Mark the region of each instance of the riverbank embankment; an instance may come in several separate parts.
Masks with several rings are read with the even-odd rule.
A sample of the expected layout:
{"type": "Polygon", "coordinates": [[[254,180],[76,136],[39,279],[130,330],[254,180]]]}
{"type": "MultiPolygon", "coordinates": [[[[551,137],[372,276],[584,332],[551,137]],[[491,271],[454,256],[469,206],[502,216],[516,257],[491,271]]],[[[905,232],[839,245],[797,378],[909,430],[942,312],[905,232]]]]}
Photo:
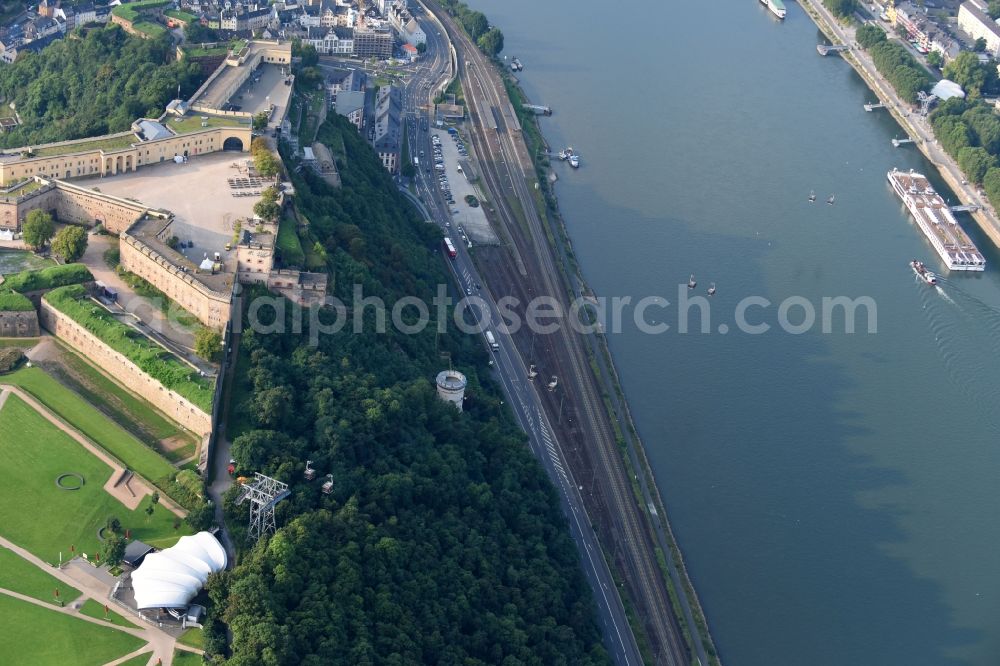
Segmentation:
{"type": "MultiPolygon", "coordinates": [[[[721,666],[721,660],[713,640],[706,615],[689,574],[676,538],[668,520],[666,507],[660,492],[610,352],[608,341],[603,332],[588,336],[587,352],[592,369],[602,389],[602,398],[612,422],[622,460],[632,481],[632,489],[638,504],[646,513],[652,527],[657,562],[666,582],[673,609],[692,654],[693,662],[708,666],[721,666]]],[[[498,62],[508,96],[512,102],[521,127],[521,136],[527,149],[522,157],[527,167],[535,171],[540,188],[535,199],[535,206],[553,246],[567,291],[573,298],[596,295],[584,278],[582,269],[575,255],[566,222],[562,215],[554,188],[556,181],[549,176],[554,172],[547,156],[553,152],[534,113],[523,110],[522,104],[530,101],[517,79],[498,62]]]]}
{"type": "Polygon", "coordinates": [[[800,0],[801,6],[832,43],[848,45],[851,50],[839,52],[841,56],[853,67],[909,136],[920,151],[937,169],[943,179],[954,192],[962,204],[980,206],[980,210],[970,213],[977,224],[996,246],[1000,249],[1000,218],[987,199],[970,185],[955,161],[939,146],[926,119],[912,112],[909,105],[900,99],[891,86],[878,72],[872,60],[857,44],[854,38],[854,28],[840,25],[820,0],[800,0]]]}

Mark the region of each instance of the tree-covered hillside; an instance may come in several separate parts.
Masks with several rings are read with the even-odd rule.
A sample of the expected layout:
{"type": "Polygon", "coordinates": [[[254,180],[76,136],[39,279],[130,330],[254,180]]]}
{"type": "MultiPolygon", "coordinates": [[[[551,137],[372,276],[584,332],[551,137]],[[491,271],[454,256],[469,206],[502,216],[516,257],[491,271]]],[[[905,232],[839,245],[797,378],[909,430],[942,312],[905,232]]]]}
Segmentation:
{"type": "Polygon", "coordinates": [[[186,62],[175,62],[172,42],[168,36],[148,40],[130,36],[115,25],[104,28],[79,31],[53,43],[39,53],[22,53],[14,63],[0,67],[0,95],[6,108],[0,115],[13,114],[8,105],[13,101],[22,124],[13,131],[0,136],[0,147],[14,147],[87,137],[128,130],[134,119],[143,116],[160,116],[167,102],[175,97],[180,83],[182,96],[191,95],[200,83],[201,74],[197,65],[186,62]]]}
{"type": "MultiPolygon", "coordinates": [[[[308,332],[277,334],[244,333],[236,402],[229,427],[239,474],[261,470],[291,484],[292,497],[278,505],[278,534],[245,553],[236,569],[211,583],[214,606],[206,630],[209,658],[238,665],[493,664],[608,664],[595,622],[593,605],[555,493],[485,372],[487,358],[479,339],[454,331],[410,335],[370,332],[373,316],[367,315],[365,333],[353,334],[351,324],[310,346],[308,332]],[[448,363],[442,352],[469,377],[468,399],[463,413],[436,398],[432,377],[448,363]],[[302,472],[307,458],[319,472],[317,480],[305,482],[302,472]],[[333,475],[333,492],[327,496],[319,490],[327,472],[333,475]],[[233,632],[227,647],[225,624],[233,632]]],[[[337,293],[350,311],[353,284],[364,284],[365,294],[390,300],[407,293],[430,299],[437,284],[446,282],[436,228],[420,220],[350,123],[335,116],[322,127],[318,136],[337,154],[343,144],[342,189],[333,190],[304,171],[293,176],[300,207],[328,255],[337,293]]],[[[231,494],[226,507],[234,539],[242,542],[246,508],[233,506],[231,494]]]]}

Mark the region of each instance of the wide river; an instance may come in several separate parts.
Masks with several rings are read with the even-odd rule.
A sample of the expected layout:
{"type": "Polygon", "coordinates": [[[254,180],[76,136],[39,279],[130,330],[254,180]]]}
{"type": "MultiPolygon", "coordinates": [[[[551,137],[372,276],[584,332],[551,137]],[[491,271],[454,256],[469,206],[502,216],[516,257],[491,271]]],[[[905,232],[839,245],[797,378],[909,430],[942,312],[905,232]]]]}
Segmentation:
{"type": "MultiPolygon", "coordinates": [[[[709,334],[677,332],[677,308],[650,308],[647,318],[672,324],[666,334],[641,333],[633,323],[609,342],[675,530],[725,663],[736,665],[959,664],[996,665],[1000,659],[1000,256],[969,219],[962,220],[986,254],[990,269],[982,275],[947,274],[938,289],[917,282],[906,263],[916,256],[943,273],[939,260],[885,182],[890,168],[930,169],[915,148],[890,145],[901,130],[884,111],[863,112],[873,95],[843,59],[817,55],[818,31],[797,3],[787,0],[788,18],[779,23],[757,1],[607,3],[590,0],[472,0],[506,35],[506,53],[523,61],[522,83],[532,100],[556,110],[541,126],[554,150],[571,144],[584,159],[578,172],[558,163],[560,203],[585,275],[597,295],[678,298],[678,288],[694,272],[701,297],[714,281],[709,334]],[[877,309],[877,332],[869,334],[862,310],[854,334],[846,334],[842,315],[831,317],[831,333],[823,333],[823,297],[871,297],[877,309]],[[791,297],[812,303],[818,319],[807,333],[791,334],[780,327],[779,304],[791,297]],[[748,309],[747,320],[773,326],[763,335],[737,331],[736,305],[755,295],[773,305],[748,309]]],[[[802,305],[786,313],[793,324],[802,321],[802,305]]],[[[700,330],[698,309],[691,309],[690,330],[700,330]]]]}

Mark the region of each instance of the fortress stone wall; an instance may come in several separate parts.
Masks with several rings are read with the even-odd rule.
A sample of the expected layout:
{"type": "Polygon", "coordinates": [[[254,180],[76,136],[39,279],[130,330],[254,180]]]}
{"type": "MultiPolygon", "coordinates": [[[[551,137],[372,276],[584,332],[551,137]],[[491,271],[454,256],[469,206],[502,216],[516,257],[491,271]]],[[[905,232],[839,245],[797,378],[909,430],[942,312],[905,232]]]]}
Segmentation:
{"type": "Polygon", "coordinates": [[[36,311],[32,310],[27,312],[17,311],[10,311],[0,312],[0,337],[37,337],[40,335],[38,318],[36,311]]]}
{"type": "Polygon", "coordinates": [[[122,384],[142,396],[165,414],[186,428],[200,435],[206,435],[212,431],[211,416],[183,397],[169,390],[121,354],[113,349],[70,318],[49,305],[43,297],[39,311],[41,324],[47,330],[64,341],[122,384]]]}
{"type": "Polygon", "coordinates": [[[232,286],[224,292],[211,289],[149,246],[128,233],[122,233],[120,245],[120,261],[124,268],[149,282],[162,291],[170,298],[196,316],[205,325],[220,330],[225,326],[230,317],[232,294],[232,286]]]}
{"type": "Polygon", "coordinates": [[[192,132],[148,141],[140,141],[137,137],[131,146],[106,151],[102,148],[94,147],[94,143],[105,137],[42,146],[48,150],[55,146],[65,146],[65,154],[45,156],[23,156],[19,153],[0,156],[0,185],[8,185],[37,176],[62,179],[96,175],[111,175],[134,171],[141,166],[165,161],[177,155],[190,156],[221,151],[227,139],[239,139],[243,151],[249,151],[252,130],[249,124],[229,127],[207,128],[192,132]],[[74,144],[78,144],[80,149],[77,153],[73,151],[74,144]]]}

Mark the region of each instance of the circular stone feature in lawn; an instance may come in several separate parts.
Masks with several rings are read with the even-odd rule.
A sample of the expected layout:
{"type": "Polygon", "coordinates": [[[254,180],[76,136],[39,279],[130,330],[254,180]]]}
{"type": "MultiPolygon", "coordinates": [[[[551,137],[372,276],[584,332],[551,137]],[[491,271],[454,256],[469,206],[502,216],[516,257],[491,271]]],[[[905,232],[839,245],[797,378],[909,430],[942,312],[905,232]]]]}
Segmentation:
{"type": "Polygon", "coordinates": [[[84,477],[78,473],[63,473],[58,476],[55,481],[58,488],[65,490],[79,490],[85,483],[84,477]],[[70,478],[78,480],[78,484],[74,485],[72,481],[66,484],[66,479],[70,479],[70,478]]]}

